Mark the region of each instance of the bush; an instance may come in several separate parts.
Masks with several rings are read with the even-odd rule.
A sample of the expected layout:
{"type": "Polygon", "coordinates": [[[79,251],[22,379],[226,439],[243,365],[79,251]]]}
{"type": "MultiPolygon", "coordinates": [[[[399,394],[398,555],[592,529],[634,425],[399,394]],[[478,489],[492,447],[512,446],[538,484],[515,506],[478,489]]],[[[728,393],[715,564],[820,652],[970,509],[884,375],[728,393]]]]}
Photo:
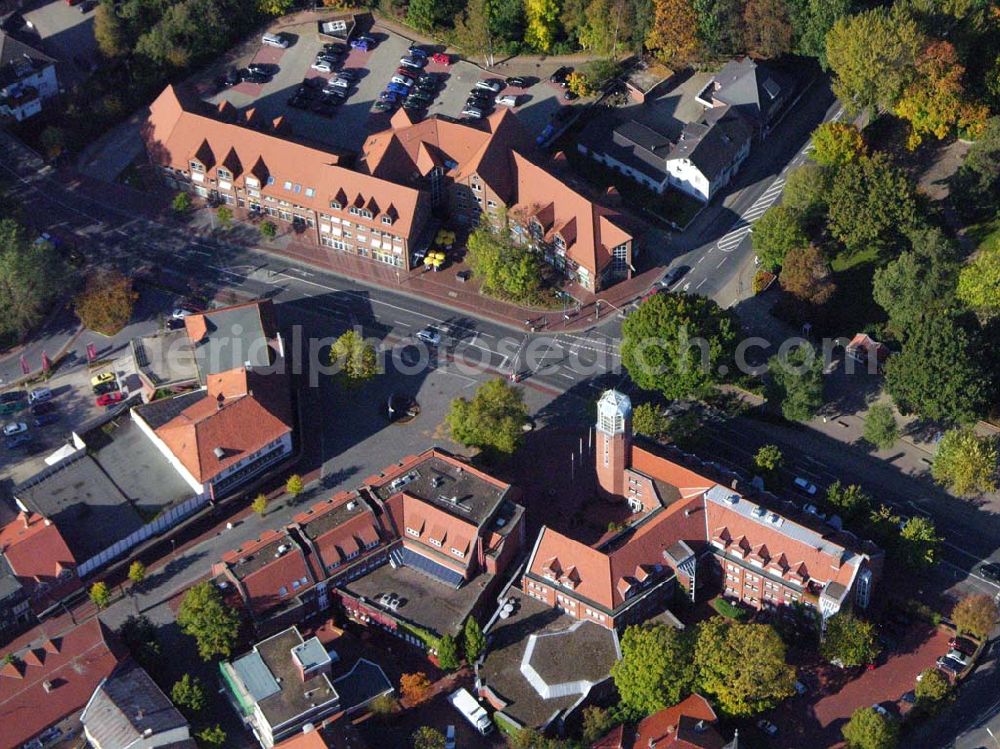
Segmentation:
{"type": "Polygon", "coordinates": [[[190,210],[192,206],[192,201],[188,193],[184,192],[178,192],[174,197],[172,201],[172,209],[179,214],[183,214],[190,210]]]}

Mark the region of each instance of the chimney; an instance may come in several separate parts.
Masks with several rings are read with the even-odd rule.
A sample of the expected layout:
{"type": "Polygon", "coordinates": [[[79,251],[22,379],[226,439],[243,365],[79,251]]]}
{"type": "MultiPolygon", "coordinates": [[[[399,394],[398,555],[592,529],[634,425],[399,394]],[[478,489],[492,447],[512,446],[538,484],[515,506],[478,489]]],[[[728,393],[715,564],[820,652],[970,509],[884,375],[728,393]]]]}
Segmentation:
{"type": "Polygon", "coordinates": [[[50,693],[54,690],[54,686],[51,681],[45,680],[43,683],[43,688],[46,693],[50,693]]]}
{"type": "Polygon", "coordinates": [[[136,712],[135,717],[136,721],[142,721],[144,717],[144,713],[142,709],[143,708],[138,708],[136,712]]]}
{"type": "Polygon", "coordinates": [[[217,405],[217,409],[220,410],[223,408],[225,398],[224,394],[220,392],[216,397],[217,405]]]}
{"type": "Polygon", "coordinates": [[[218,460],[222,460],[225,455],[224,449],[220,447],[214,448],[213,453],[218,460]]]}

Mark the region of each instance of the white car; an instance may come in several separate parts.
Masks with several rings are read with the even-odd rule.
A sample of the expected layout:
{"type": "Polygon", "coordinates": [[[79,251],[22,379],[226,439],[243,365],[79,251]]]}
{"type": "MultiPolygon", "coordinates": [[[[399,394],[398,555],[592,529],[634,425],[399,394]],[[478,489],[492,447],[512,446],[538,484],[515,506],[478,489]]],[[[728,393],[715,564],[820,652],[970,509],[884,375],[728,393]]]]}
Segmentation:
{"type": "Polygon", "coordinates": [[[886,719],[890,718],[890,713],[883,705],[879,703],[872,704],[872,709],[881,716],[886,719]]]}
{"type": "Polygon", "coordinates": [[[438,346],[441,340],[441,336],[438,330],[433,327],[426,327],[418,332],[416,336],[418,339],[432,346],[438,346]]]}
{"type": "Polygon", "coordinates": [[[10,423],[4,426],[3,431],[4,437],[9,437],[27,431],[27,425],[22,422],[16,422],[14,423],[10,423]]]}
{"type": "Polygon", "coordinates": [[[480,80],[475,83],[475,88],[489,91],[493,93],[497,93],[502,90],[504,86],[503,82],[497,79],[483,79],[485,80],[480,80]]]}
{"type": "Polygon", "coordinates": [[[173,310],[171,315],[172,319],[177,320],[182,320],[186,317],[196,313],[192,310],[184,307],[180,307],[173,310]]]}
{"type": "Polygon", "coordinates": [[[794,485],[800,490],[810,496],[814,496],[817,492],[817,488],[815,485],[804,478],[800,477],[796,477],[794,480],[794,485]]]}
{"type": "Polygon", "coordinates": [[[352,82],[346,79],[338,77],[330,82],[325,87],[325,89],[337,88],[344,89],[350,89],[352,85],[352,82]]]}
{"type": "Polygon", "coordinates": [[[391,82],[400,85],[410,88],[413,84],[413,80],[404,76],[399,75],[395,75],[391,78],[391,82]]]}
{"type": "Polygon", "coordinates": [[[966,667],[969,663],[968,656],[959,651],[955,649],[951,649],[946,655],[947,658],[951,658],[966,667]]]}
{"type": "Polygon", "coordinates": [[[320,72],[330,73],[334,70],[331,65],[328,61],[324,60],[318,60],[312,64],[311,68],[320,72]]]}
{"type": "Polygon", "coordinates": [[[512,95],[508,94],[508,95],[499,96],[496,100],[496,104],[504,106],[516,107],[518,102],[518,98],[516,95],[512,95]]]}
{"type": "Polygon", "coordinates": [[[481,119],[483,116],[483,111],[477,107],[468,106],[462,110],[461,114],[472,119],[481,119]]]}

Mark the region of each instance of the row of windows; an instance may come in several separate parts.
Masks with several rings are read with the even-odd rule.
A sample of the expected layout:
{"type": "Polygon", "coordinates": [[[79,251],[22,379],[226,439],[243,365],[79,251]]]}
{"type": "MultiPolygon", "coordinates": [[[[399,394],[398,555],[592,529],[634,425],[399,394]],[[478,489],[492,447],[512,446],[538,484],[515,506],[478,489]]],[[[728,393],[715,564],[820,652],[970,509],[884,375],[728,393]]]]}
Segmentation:
{"type": "MultiPolygon", "coordinates": [[[[297,590],[308,583],[308,577],[302,577],[297,580],[293,580],[290,584],[293,590],[297,590]]],[[[287,595],[289,591],[287,586],[281,586],[278,590],[279,595],[283,596],[287,595]]]]}
{"type": "Polygon", "coordinates": [[[588,607],[585,610],[586,615],[594,619],[602,622],[606,621],[606,616],[599,612],[595,611],[588,607]]]}

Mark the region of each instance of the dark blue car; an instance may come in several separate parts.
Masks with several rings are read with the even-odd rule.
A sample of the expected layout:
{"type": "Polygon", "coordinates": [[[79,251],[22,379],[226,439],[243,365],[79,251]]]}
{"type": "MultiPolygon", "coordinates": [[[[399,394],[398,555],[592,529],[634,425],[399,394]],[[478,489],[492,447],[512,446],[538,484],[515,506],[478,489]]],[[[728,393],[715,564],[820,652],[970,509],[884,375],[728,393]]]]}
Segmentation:
{"type": "Polygon", "coordinates": [[[409,93],[409,89],[401,84],[393,83],[389,83],[386,87],[386,91],[394,93],[401,96],[405,96],[409,93]]]}

